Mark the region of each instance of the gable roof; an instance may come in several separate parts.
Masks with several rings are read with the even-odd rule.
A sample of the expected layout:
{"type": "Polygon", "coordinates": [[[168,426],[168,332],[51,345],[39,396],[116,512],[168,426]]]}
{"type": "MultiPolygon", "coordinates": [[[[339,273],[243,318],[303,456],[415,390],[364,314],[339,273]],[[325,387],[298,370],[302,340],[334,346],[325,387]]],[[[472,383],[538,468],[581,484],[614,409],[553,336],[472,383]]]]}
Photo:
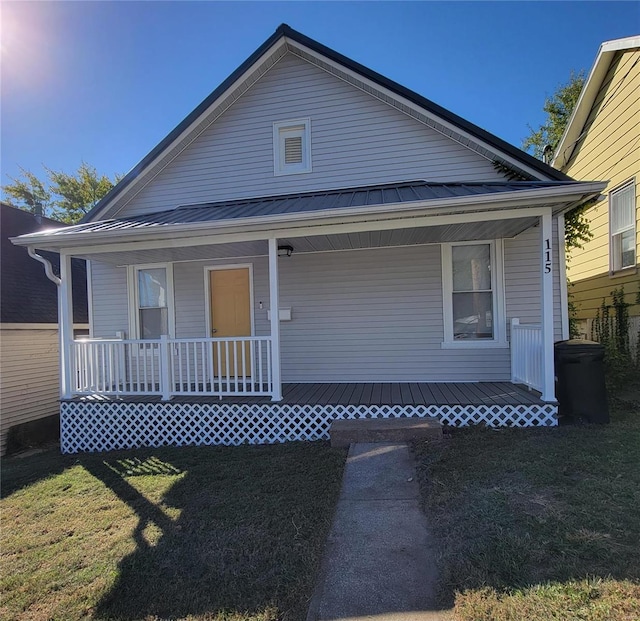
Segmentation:
{"type": "Polygon", "coordinates": [[[377,89],[383,100],[422,121],[444,134],[452,137],[462,144],[514,169],[524,178],[535,180],[571,180],[567,176],[501,139],[416,93],[292,29],[287,24],[281,24],[271,36],[147,155],[83,218],[83,223],[114,216],[118,204],[146,175],[158,172],[201,131],[224,111],[287,52],[293,52],[306,60],[315,62],[325,70],[329,70],[365,90],[377,89]]]}
{"type": "MultiPolygon", "coordinates": [[[[57,286],[46,277],[43,265],[28,256],[27,249],[12,244],[8,238],[53,228],[66,227],[63,223],[44,217],[39,217],[5,203],[0,203],[0,323],[57,323],[57,286]]],[[[88,315],[85,260],[72,259],[72,273],[74,312],[74,321],[80,323],[88,323],[88,315]]],[[[42,251],[42,256],[51,262],[55,273],[59,273],[59,257],[58,253],[42,251]]]]}
{"type": "Polygon", "coordinates": [[[564,133],[556,149],[552,164],[561,170],[569,162],[578,143],[595,101],[616,53],[640,47],[640,35],[602,42],[593,66],[584,85],[564,133]]]}

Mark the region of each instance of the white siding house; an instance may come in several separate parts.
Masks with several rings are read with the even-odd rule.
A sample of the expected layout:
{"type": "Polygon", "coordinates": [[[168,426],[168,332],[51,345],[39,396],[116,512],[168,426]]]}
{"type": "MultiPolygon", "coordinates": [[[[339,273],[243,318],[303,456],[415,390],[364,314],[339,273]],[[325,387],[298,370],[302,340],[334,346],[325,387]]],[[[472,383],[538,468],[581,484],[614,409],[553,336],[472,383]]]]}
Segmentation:
{"type": "Polygon", "coordinates": [[[283,25],[121,181],[80,225],[61,231],[22,237],[14,243],[62,253],[61,304],[68,304],[70,256],[91,261],[91,339],[75,340],[63,328],[63,451],[94,450],[150,444],[269,442],[325,438],[332,418],[383,416],[436,416],[448,424],[541,425],[556,424],[552,342],[567,336],[566,302],[563,298],[563,213],[599,195],[603,183],[577,182],[418,95],[283,25]]]}

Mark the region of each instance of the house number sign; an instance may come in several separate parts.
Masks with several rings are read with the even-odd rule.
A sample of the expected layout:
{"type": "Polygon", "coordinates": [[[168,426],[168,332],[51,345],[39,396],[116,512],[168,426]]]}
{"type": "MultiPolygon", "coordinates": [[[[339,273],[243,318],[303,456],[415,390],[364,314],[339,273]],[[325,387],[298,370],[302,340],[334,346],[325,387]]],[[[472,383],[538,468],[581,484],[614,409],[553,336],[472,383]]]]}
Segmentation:
{"type": "Polygon", "coordinates": [[[544,274],[551,273],[552,269],[551,246],[550,239],[546,238],[544,241],[544,274]]]}

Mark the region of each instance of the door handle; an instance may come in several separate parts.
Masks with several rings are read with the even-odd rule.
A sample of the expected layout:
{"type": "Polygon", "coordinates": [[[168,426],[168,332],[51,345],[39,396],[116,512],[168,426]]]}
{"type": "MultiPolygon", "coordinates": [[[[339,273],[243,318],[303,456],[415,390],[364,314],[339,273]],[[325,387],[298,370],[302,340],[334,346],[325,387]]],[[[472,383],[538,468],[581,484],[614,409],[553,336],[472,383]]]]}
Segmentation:
{"type": "Polygon", "coordinates": [[[217,329],[213,328],[211,330],[211,335],[214,335],[217,331],[217,329]]]}

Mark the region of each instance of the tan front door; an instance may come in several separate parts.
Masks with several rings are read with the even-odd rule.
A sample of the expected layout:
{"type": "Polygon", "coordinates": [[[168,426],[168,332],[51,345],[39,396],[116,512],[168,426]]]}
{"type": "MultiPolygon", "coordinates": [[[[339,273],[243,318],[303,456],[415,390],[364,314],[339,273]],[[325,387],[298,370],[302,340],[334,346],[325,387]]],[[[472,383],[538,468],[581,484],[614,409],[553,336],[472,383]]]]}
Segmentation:
{"type": "MultiPolygon", "coordinates": [[[[251,336],[250,282],[249,273],[249,268],[232,268],[234,269],[210,270],[210,282],[211,336],[217,338],[244,336],[251,336]]],[[[243,367],[242,344],[231,342],[227,345],[223,343],[219,349],[214,345],[214,371],[216,375],[228,376],[251,376],[251,368],[250,347],[249,343],[244,343],[244,370],[243,367]]]]}

